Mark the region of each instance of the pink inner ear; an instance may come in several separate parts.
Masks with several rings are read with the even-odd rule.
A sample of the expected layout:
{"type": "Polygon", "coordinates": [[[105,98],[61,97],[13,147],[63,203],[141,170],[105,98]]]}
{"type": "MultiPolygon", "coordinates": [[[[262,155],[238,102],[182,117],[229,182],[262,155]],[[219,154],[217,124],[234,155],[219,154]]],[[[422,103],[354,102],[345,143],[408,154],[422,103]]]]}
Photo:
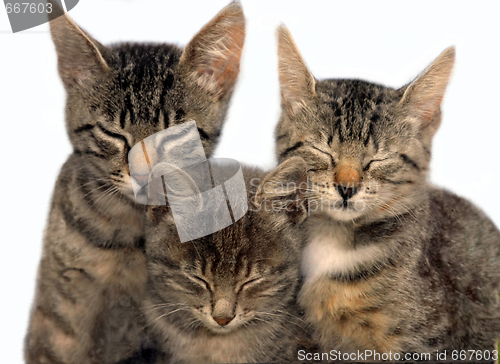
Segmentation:
{"type": "Polygon", "coordinates": [[[239,72],[239,66],[245,34],[245,29],[243,24],[240,24],[233,27],[224,42],[225,47],[221,47],[218,57],[209,57],[208,67],[202,67],[198,68],[199,75],[210,78],[217,86],[216,93],[221,97],[231,90],[235,83],[239,72]]]}
{"type": "Polygon", "coordinates": [[[419,76],[418,76],[406,90],[402,102],[410,108],[410,112],[419,118],[421,122],[422,128],[431,128],[427,131],[436,131],[440,123],[441,104],[450,78],[454,62],[455,54],[454,48],[450,47],[441,53],[441,55],[419,76]]]}
{"type": "Polygon", "coordinates": [[[440,107],[442,102],[443,96],[438,96],[426,101],[422,101],[416,105],[421,112],[421,118],[424,123],[424,126],[431,122],[435,115],[440,112],[440,107]]]}

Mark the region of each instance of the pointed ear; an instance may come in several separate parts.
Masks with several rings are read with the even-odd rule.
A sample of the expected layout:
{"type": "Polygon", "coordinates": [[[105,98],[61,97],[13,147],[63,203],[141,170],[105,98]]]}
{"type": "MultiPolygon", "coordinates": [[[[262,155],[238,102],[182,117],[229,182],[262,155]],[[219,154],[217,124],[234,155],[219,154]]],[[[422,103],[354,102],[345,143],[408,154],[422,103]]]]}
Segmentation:
{"type": "Polygon", "coordinates": [[[264,211],[275,211],[284,210],[294,222],[298,223],[303,221],[307,215],[307,166],[304,160],[300,157],[296,156],[285,161],[267,175],[259,186],[254,201],[257,206],[266,210],[264,211]]]}
{"type": "Polygon", "coordinates": [[[416,117],[420,125],[422,134],[428,138],[432,138],[435,133],[438,129],[441,121],[441,103],[447,86],[451,76],[455,58],[455,47],[449,47],[439,55],[437,59],[419,76],[407,87],[401,100],[399,106],[404,110],[406,115],[416,117]]]}
{"type": "Polygon", "coordinates": [[[315,93],[315,78],[309,70],[296,45],[289,30],[285,26],[281,25],[277,30],[278,46],[278,66],[280,87],[283,107],[293,116],[296,112],[304,103],[308,98],[310,99],[315,93]]]}
{"type": "Polygon", "coordinates": [[[188,78],[211,95],[217,100],[231,93],[235,85],[239,72],[240,62],[245,36],[245,19],[241,5],[237,3],[231,3],[221,11],[195,35],[185,48],[180,59],[180,64],[186,73],[188,78]]]}
{"type": "MultiPolygon", "coordinates": [[[[51,33],[58,57],[58,68],[60,76],[66,88],[82,85],[88,78],[107,72],[109,68],[101,54],[105,47],[85,33],[65,12],[63,15],[51,20],[49,16],[51,33]]],[[[63,12],[57,3],[49,0],[53,7],[57,7],[63,12]]]]}

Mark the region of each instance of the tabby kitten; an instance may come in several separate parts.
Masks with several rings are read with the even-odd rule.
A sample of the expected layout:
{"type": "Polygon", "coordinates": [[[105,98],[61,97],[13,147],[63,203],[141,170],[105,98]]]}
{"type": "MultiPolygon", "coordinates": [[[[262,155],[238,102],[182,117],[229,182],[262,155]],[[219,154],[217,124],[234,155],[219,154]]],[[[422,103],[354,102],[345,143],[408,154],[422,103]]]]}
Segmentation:
{"type": "Polygon", "coordinates": [[[35,297],[25,345],[26,363],[114,363],[138,349],[140,339],[137,333],[142,325],[137,318],[139,304],[147,279],[142,220],[145,208],[135,202],[131,180],[142,176],[130,176],[127,158],[130,148],[144,138],[168,127],[190,120],[196,121],[206,154],[210,155],[218,139],[238,73],[245,32],[244,16],[240,5],[231,3],[199,31],[184,49],[168,44],[140,44],[125,43],[103,46],[80,28],[65,14],[51,21],[50,27],[58,58],[58,69],[67,93],[66,123],[73,151],[61,171],[55,187],[45,238],[35,297]]]}
{"type": "Polygon", "coordinates": [[[288,30],[283,26],[278,30],[279,46],[279,71],[283,111],[277,130],[277,150],[280,162],[294,156],[302,156],[308,164],[311,194],[310,215],[306,222],[308,237],[301,264],[304,281],[298,301],[305,310],[307,319],[315,327],[315,336],[324,351],[336,350],[347,353],[368,349],[383,353],[441,353],[446,350],[450,362],[452,350],[489,350],[492,359],[495,341],[500,338],[500,233],[490,219],[474,205],[450,192],[430,185],[427,178],[433,137],[441,122],[440,105],[454,65],[455,49],[449,47],[419,76],[407,86],[397,89],[357,80],[316,80],[307,68],[288,30]]]}
{"type": "MultiPolygon", "coordinates": [[[[297,315],[295,303],[299,277],[300,251],[304,240],[301,224],[305,217],[305,210],[300,206],[305,193],[300,190],[302,184],[306,185],[306,164],[301,158],[292,158],[267,175],[255,169],[244,169],[248,197],[249,211],[235,223],[213,234],[188,242],[180,243],[172,213],[164,207],[151,207],[148,212],[149,222],[145,231],[149,278],[146,298],[143,307],[148,323],[165,353],[164,363],[254,363],[290,361],[296,359],[298,342],[304,337],[303,324],[297,315]],[[289,188],[280,189],[281,185],[289,182],[289,188]]],[[[185,172],[185,186],[194,186],[192,194],[199,194],[196,185],[185,172]]]]}

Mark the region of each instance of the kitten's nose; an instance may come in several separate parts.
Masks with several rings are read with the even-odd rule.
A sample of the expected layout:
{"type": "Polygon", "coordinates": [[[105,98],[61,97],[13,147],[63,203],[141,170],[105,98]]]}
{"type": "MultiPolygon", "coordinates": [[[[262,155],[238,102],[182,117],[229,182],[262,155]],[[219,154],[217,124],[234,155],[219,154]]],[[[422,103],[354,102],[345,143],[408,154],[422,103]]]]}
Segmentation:
{"type": "Polygon", "coordinates": [[[334,176],[334,181],[336,188],[338,192],[345,202],[358,192],[359,188],[355,187],[361,182],[361,177],[356,167],[351,164],[353,163],[342,163],[338,165],[336,172],[334,176]]]}
{"type": "Polygon", "coordinates": [[[221,326],[226,326],[233,318],[224,317],[218,318],[214,317],[214,320],[221,326]]]}
{"type": "Polygon", "coordinates": [[[347,188],[341,185],[337,185],[336,187],[338,192],[345,202],[346,201],[349,199],[358,192],[359,189],[354,187],[349,187],[347,188]]]}

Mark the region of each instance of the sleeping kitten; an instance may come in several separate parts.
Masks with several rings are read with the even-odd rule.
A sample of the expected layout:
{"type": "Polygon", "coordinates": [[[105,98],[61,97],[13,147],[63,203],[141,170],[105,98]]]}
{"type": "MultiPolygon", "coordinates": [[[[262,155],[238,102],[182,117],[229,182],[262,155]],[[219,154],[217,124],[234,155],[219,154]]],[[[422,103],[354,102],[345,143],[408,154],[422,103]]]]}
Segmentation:
{"type": "Polygon", "coordinates": [[[137,350],[140,338],[137,333],[142,325],[139,319],[138,307],[147,279],[142,220],[145,208],[135,202],[131,179],[143,176],[130,176],[127,158],[130,148],[146,137],[168,127],[190,120],[196,121],[206,154],[211,154],[218,139],[238,73],[245,32],[244,16],[240,5],[231,3],[199,31],[184,49],[168,44],[140,44],[126,43],[103,46],[75,24],[66,14],[49,22],[58,58],[58,69],[67,93],[66,124],[74,150],[62,169],[55,188],[46,232],[35,297],[25,345],[26,363],[114,363],[137,350]]]}
{"type": "MultiPolygon", "coordinates": [[[[301,225],[306,211],[299,206],[304,194],[300,189],[301,183],[306,184],[306,164],[301,158],[294,158],[287,161],[266,176],[258,170],[243,169],[247,187],[249,210],[244,216],[233,224],[213,234],[185,243],[180,243],[173,217],[166,207],[150,207],[148,214],[150,220],[145,231],[149,278],[146,298],[143,309],[150,327],[166,354],[163,362],[174,363],[249,363],[280,362],[296,360],[298,343],[304,336],[303,325],[296,313],[295,302],[299,277],[300,250],[303,240],[301,225]],[[288,182],[289,188],[281,189],[288,182]]],[[[192,186],[192,195],[200,193],[187,173],[180,171],[184,186],[192,186]]],[[[230,200],[233,207],[236,201],[230,200]]]]}
{"type": "Polygon", "coordinates": [[[283,26],[278,30],[279,46],[279,67],[283,112],[277,130],[279,161],[298,155],[306,160],[312,193],[309,203],[311,215],[307,220],[308,237],[302,260],[302,271],[305,281],[298,300],[306,312],[307,319],[315,328],[315,336],[323,351],[337,350],[347,353],[368,349],[383,353],[432,353],[446,351],[450,362],[453,350],[490,350],[489,358],[494,358],[495,343],[500,337],[500,233],[490,219],[474,205],[450,192],[430,185],[427,178],[433,137],[441,122],[440,105],[454,65],[455,49],[449,47],[419,76],[407,86],[397,89],[357,80],[316,80],[306,66],[288,30],[283,26]]]}

